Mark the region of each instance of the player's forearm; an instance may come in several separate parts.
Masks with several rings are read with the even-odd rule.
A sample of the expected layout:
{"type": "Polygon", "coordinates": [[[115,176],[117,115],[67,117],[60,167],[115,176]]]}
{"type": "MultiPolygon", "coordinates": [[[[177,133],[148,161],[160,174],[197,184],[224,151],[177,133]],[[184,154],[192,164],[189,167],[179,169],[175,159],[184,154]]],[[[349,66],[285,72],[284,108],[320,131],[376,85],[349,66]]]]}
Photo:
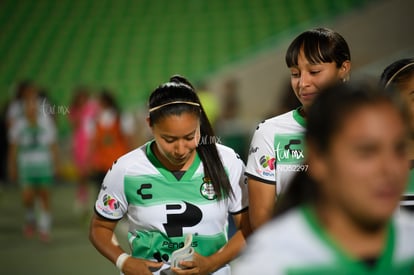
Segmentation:
{"type": "Polygon", "coordinates": [[[90,235],[89,233],[89,238],[91,242],[100,253],[109,260],[115,264],[117,259],[119,255],[125,252],[117,243],[113,241],[113,235],[114,233],[112,229],[96,224],[96,220],[93,220],[91,226],[90,235]]]}
{"type": "Polygon", "coordinates": [[[276,185],[267,184],[250,178],[248,179],[249,201],[249,211],[250,223],[253,231],[257,229],[272,218],[274,210],[276,195],[276,185]]]}
{"type": "Polygon", "coordinates": [[[250,218],[252,230],[254,231],[256,230],[271,219],[273,212],[273,208],[265,208],[261,209],[253,209],[249,210],[249,214],[251,218],[250,218]]]}
{"type": "Polygon", "coordinates": [[[240,252],[245,245],[246,243],[245,237],[241,230],[238,230],[224,247],[214,254],[208,257],[211,265],[212,271],[214,271],[218,269],[233,260],[240,252]]]}

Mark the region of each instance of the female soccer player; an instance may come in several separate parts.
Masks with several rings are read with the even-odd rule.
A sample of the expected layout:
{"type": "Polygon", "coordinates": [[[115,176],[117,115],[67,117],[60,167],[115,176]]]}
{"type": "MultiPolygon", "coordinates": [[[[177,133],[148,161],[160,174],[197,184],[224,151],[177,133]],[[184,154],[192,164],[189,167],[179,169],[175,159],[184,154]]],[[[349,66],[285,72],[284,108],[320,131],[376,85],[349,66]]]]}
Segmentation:
{"type": "Polygon", "coordinates": [[[234,272],[239,275],[252,274],[412,274],[414,267],[414,217],[403,210],[394,215],[408,178],[409,164],[407,151],[409,115],[403,108],[376,86],[365,85],[350,86],[345,84],[322,92],[315,100],[307,114],[306,145],[308,170],[297,174],[276,205],[276,218],[255,232],[251,237],[245,252],[235,265],[234,272]]]}
{"type": "Polygon", "coordinates": [[[286,63],[291,73],[291,85],[295,94],[303,106],[289,112],[266,120],[258,125],[251,142],[246,169],[246,174],[248,178],[250,219],[254,230],[270,219],[276,197],[282,193],[295,173],[307,169],[303,162],[306,153],[303,149],[303,135],[308,110],[314,99],[324,87],[348,80],[351,67],[349,48],[344,38],[338,33],[326,28],[316,28],[304,32],[294,39],[286,52],[286,63]]]}
{"type": "Polygon", "coordinates": [[[170,268],[177,274],[230,274],[229,262],[238,254],[245,242],[245,236],[249,231],[247,187],[245,181],[243,163],[232,149],[215,143],[214,133],[192,85],[184,78],[176,76],[154,90],[149,99],[149,110],[148,123],[155,139],[117,160],[105,177],[95,207],[96,213],[92,220],[90,231],[90,238],[97,250],[114,263],[125,274],[157,274],[171,265],[171,253],[184,245],[185,237],[190,233],[193,237],[191,245],[196,252],[192,260],[180,262],[180,268],[170,268]],[[126,215],[129,222],[129,242],[131,246],[132,255],[127,255],[122,248],[111,241],[117,222],[126,215]],[[229,241],[227,237],[227,221],[228,213],[232,214],[236,225],[239,229],[229,241]]]}
{"type": "Polygon", "coordinates": [[[25,210],[25,220],[23,231],[25,237],[31,238],[36,231],[38,231],[40,240],[44,242],[49,242],[51,238],[52,215],[51,206],[51,194],[50,189],[57,171],[57,153],[56,130],[55,124],[45,110],[40,109],[38,91],[34,88],[27,92],[22,99],[22,115],[16,116],[13,122],[10,126],[9,135],[9,165],[11,179],[18,181],[22,188],[22,199],[25,210]],[[40,200],[39,215],[36,215],[36,199],[40,200]]]}
{"type": "Polygon", "coordinates": [[[411,130],[409,152],[409,157],[411,161],[411,165],[409,181],[408,185],[401,203],[402,206],[414,212],[414,58],[404,58],[394,62],[385,68],[381,76],[380,83],[387,91],[394,92],[398,92],[405,100],[409,106],[411,112],[412,120],[410,126],[411,130]]]}

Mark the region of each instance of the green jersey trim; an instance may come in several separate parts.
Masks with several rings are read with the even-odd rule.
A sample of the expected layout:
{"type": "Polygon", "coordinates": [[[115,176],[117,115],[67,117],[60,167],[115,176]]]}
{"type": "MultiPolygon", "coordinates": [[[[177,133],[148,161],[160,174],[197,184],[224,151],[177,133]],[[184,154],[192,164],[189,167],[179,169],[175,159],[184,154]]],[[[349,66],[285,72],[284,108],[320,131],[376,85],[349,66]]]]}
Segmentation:
{"type": "Polygon", "coordinates": [[[409,174],[409,180],[406,189],[406,193],[413,195],[414,195],[414,160],[412,160],[411,163],[411,168],[409,174]]]}
{"type": "Polygon", "coordinates": [[[300,125],[305,128],[306,126],[306,121],[304,117],[302,116],[301,115],[299,111],[301,107],[296,108],[298,109],[293,110],[293,117],[296,122],[300,125]]]}
{"type": "MultiPolygon", "coordinates": [[[[361,261],[354,258],[341,249],[322,227],[317,219],[314,209],[309,206],[301,207],[301,210],[306,220],[316,235],[325,243],[330,247],[335,254],[339,264],[335,266],[343,266],[347,267],[347,271],[352,270],[352,274],[381,274],[385,270],[390,270],[392,267],[392,259],[394,247],[395,233],[394,224],[390,222],[387,227],[388,227],[387,240],[382,254],[379,255],[377,263],[371,268],[367,266],[361,261]]],[[[315,274],[313,273],[303,273],[306,274],[315,274]]],[[[327,274],[326,272],[321,274],[327,274]]],[[[300,272],[299,274],[304,274],[300,272]]]]}
{"type": "Polygon", "coordinates": [[[172,172],[167,169],[166,168],[156,157],[151,148],[151,145],[156,141],[152,141],[147,143],[146,148],[146,153],[149,160],[160,173],[161,174],[170,182],[190,181],[199,166],[201,161],[196,151],[195,153],[195,157],[192,164],[191,165],[181,178],[182,179],[178,180],[177,179],[172,172]]]}

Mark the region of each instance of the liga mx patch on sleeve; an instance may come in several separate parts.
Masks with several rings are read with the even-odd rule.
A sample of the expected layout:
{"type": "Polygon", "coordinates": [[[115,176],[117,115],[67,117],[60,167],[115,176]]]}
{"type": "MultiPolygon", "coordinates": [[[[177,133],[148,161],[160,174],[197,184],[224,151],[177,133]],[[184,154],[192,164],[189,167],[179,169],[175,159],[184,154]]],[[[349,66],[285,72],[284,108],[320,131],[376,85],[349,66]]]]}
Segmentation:
{"type": "Polygon", "coordinates": [[[120,202],[115,198],[109,194],[105,193],[100,196],[96,203],[96,209],[99,213],[105,217],[113,219],[117,219],[122,217],[122,214],[120,210],[120,202]]]}

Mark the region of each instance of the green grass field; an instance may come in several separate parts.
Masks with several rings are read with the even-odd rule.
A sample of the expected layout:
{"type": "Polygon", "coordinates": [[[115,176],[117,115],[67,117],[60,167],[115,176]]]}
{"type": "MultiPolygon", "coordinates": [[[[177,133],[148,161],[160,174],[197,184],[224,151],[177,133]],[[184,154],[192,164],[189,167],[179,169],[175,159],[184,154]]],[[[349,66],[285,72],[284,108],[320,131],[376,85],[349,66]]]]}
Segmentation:
{"type": "MultiPolygon", "coordinates": [[[[66,274],[70,275],[97,274],[103,275],[110,274],[118,274],[116,267],[97,252],[88,239],[88,230],[89,218],[82,219],[74,212],[75,185],[70,183],[55,185],[52,190],[53,219],[52,240],[49,244],[42,243],[37,237],[29,240],[23,238],[22,233],[23,208],[20,197],[20,188],[8,185],[0,190],[0,207],[3,217],[0,221],[0,274],[5,275],[13,274],[50,275],[58,274],[62,275],[66,274]]],[[[121,240],[123,234],[118,232],[121,244],[125,245],[125,239],[121,240]]]]}

